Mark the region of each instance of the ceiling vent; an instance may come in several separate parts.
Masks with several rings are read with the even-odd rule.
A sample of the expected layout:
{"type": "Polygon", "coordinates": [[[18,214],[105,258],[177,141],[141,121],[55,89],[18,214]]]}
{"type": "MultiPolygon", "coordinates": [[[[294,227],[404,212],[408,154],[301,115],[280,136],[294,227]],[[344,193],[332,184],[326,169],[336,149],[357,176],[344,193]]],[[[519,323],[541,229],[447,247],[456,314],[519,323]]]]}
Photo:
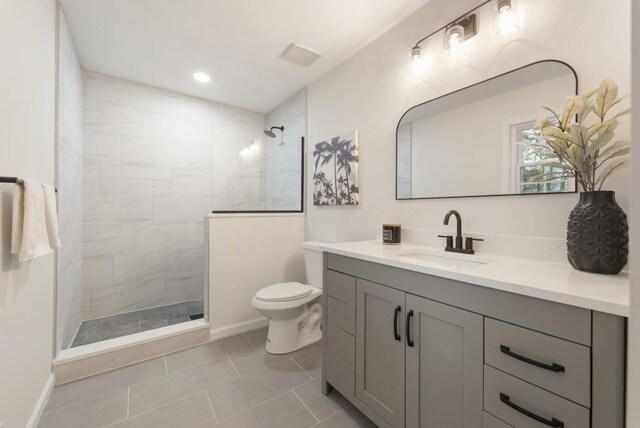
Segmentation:
{"type": "Polygon", "coordinates": [[[316,51],[302,46],[295,43],[291,43],[280,56],[280,58],[298,65],[303,66],[309,66],[316,62],[322,55],[316,51]]]}

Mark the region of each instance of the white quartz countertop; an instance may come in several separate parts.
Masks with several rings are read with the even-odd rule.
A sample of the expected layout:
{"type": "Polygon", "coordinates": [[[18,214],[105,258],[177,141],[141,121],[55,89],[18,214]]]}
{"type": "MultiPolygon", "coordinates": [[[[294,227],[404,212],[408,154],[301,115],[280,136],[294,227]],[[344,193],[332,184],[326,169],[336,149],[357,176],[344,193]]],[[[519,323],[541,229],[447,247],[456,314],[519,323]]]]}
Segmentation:
{"type": "Polygon", "coordinates": [[[490,288],[616,315],[629,317],[629,277],[628,272],[613,276],[593,274],[577,271],[567,263],[559,263],[479,253],[475,255],[466,255],[446,252],[441,248],[434,248],[411,244],[385,245],[380,241],[359,241],[361,242],[327,243],[314,242],[314,247],[323,251],[385,265],[464,282],[490,288]],[[429,260],[424,260],[403,256],[418,252],[436,256],[429,260]],[[470,263],[459,266],[450,259],[474,261],[483,263],[470,263]],[[439,256],[446,257],[440,261],[439,256]]]}

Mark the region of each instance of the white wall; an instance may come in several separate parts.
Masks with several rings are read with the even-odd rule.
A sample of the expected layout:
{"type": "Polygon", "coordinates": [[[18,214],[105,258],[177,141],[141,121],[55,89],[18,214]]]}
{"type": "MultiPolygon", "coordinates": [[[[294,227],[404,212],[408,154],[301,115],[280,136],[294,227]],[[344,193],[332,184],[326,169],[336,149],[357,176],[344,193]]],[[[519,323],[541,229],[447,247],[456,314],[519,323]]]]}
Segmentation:
{"type": "MultiPolygon", "coordinates": [[[[28,178],[52,185],[54,181],[54,143],[56,2],[51,0],[0,1],[0,51],[3,55],[0,73],[0,174],[28,178]]],[[[11,215],[11,193],[14,185],[1,185],[0,190],[0,342],[2,349],[0,353],[0,420],[6,428],[25,428],[50,373],[53,347],[54,255],[45,256],[28,263],[19,264],[9,251],[11,215]]]]}
{"type": "Polygon", "coordinates": [[[83,177],[82,142],[82,72],[74,43],[62,9],[60,9],[59,18],[57,118],[57,173],[59,228],[60,238],[64,245],[58,252],[57,267],[57,325],[56,350],[64,349],[70,346],[81,321],[82,278],[82,186],[83,177]]]}
{"type": "Polygon", "coordinates": [[[209,319],[214,336],[223,332],[233,332],[235,328],[240,328],[263,316],[251,306],[251,300],[259,289],[277,283],[294,281],[305,282],[304,260],[301,245],[304,240],[304,228],[305,216],[298,214],[263,214],[253,215],[234,214],[232,215],[215,215],[209,218],[209,319]]]}
{"type": "Polygon", "coordinates": [[[633,139],[635,143],[634,152],[632,159],[632,182],[637,184],[631,187],[631,194],[632,206],[630,215],[631,237],[631,256],[630,260],[633,267],[631,271],[631,315],[629,325],[628,389],[627,406],[628,413],[627,420],[628,427],[636,427],[640,426],[640,379],[640,268],[640,249],[640,186],[636,185],[640,182],[640,155],[637,151],[640,138],[640,107],[640,79],[640,26],[636,23],[640,22],[640,5],[636,2],[633,7],[632,19],[636,24],[633,28],[633,37],[632,52],[633,60],[632,73],[636,79],[633,83],[632,105],[636,106],[632,114],[633,128],[633,139]]]}
{"type": "MultiPolygon", "coordinates": [[[[395,130],[399,118],[411,106],[538,60],[555,59],[566,61],[576,69],[582,90],[594,88],[606,76],[619,82],[622,95],[630,91],[630,62],[628,53],[630,43],[629,0],[602,1],[598,0],[520,0],[518,4],[521,23],[516,33],[510,36],[493,31],[491,8],[485,7],[480,17],[480,33],[466,43],[466,52],[457,59],[443,54],[443,36],[436,35],[422,46],[428,63],[425,79],[419,80],[410,74],[410,49],[417,40],[478,4],[478,0],[432,0],[425,6],[332,71],[308,87],[308,144],[312,145],[327,138],[357,129],[360,133],[360,168],[361,204],[356,207],[314,207],[311,194],[307,196],[309,238],[336,241],[373,238],[382,222],[397,222],[407,226],[440,230],[445,212],[454,208],[460,211],[465,221],[465,231],[564,238],[568,214],[578,200],[575,194],[411,201],[395,201],[395,130]],[[573,25],[567,23],[579,23],[580,31],[573,25]]],[[[622,171],[609,181],[608,186],[617,191],[617,199],[625,210],[629,209],[628,172],[622,171]]]]}

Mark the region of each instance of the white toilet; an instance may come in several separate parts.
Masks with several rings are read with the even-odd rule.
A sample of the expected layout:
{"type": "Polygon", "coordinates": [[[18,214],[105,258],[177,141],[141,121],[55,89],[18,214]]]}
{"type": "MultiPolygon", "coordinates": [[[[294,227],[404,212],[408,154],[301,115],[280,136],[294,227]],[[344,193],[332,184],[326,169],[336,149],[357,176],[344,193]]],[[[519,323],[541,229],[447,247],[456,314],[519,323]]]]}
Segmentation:
{"type": "Polygon", "coordinates": [[[297,282],[290,282],[277,284],[266,287],[257,292],[252,301],[252,306],[270,320],[266,348],[267,352],[274,354],[286,354],[320,341],[322,337],[321,323],[322,315],[322,307],[319,299],[322,295],[323,263],[323,253],[318,246],[319,242],[304,242],[302,246],[304,254],[308,285],[297,282]]]}

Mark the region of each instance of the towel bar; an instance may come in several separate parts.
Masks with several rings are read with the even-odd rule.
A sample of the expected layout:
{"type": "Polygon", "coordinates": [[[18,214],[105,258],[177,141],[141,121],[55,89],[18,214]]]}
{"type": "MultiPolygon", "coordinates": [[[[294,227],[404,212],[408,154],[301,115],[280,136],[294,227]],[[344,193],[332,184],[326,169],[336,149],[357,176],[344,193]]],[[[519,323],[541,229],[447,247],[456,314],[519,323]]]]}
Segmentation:
{"type": "MultiPolygon", "coordinates": [[[[24,184],[24,180],[20,178],[16,177],[1,177],[0,175],[0,183],[10,183],[14,184],[23,185],[24,184]]],[[[55,189],[56,193],[59,190],[55,189]]]]}

